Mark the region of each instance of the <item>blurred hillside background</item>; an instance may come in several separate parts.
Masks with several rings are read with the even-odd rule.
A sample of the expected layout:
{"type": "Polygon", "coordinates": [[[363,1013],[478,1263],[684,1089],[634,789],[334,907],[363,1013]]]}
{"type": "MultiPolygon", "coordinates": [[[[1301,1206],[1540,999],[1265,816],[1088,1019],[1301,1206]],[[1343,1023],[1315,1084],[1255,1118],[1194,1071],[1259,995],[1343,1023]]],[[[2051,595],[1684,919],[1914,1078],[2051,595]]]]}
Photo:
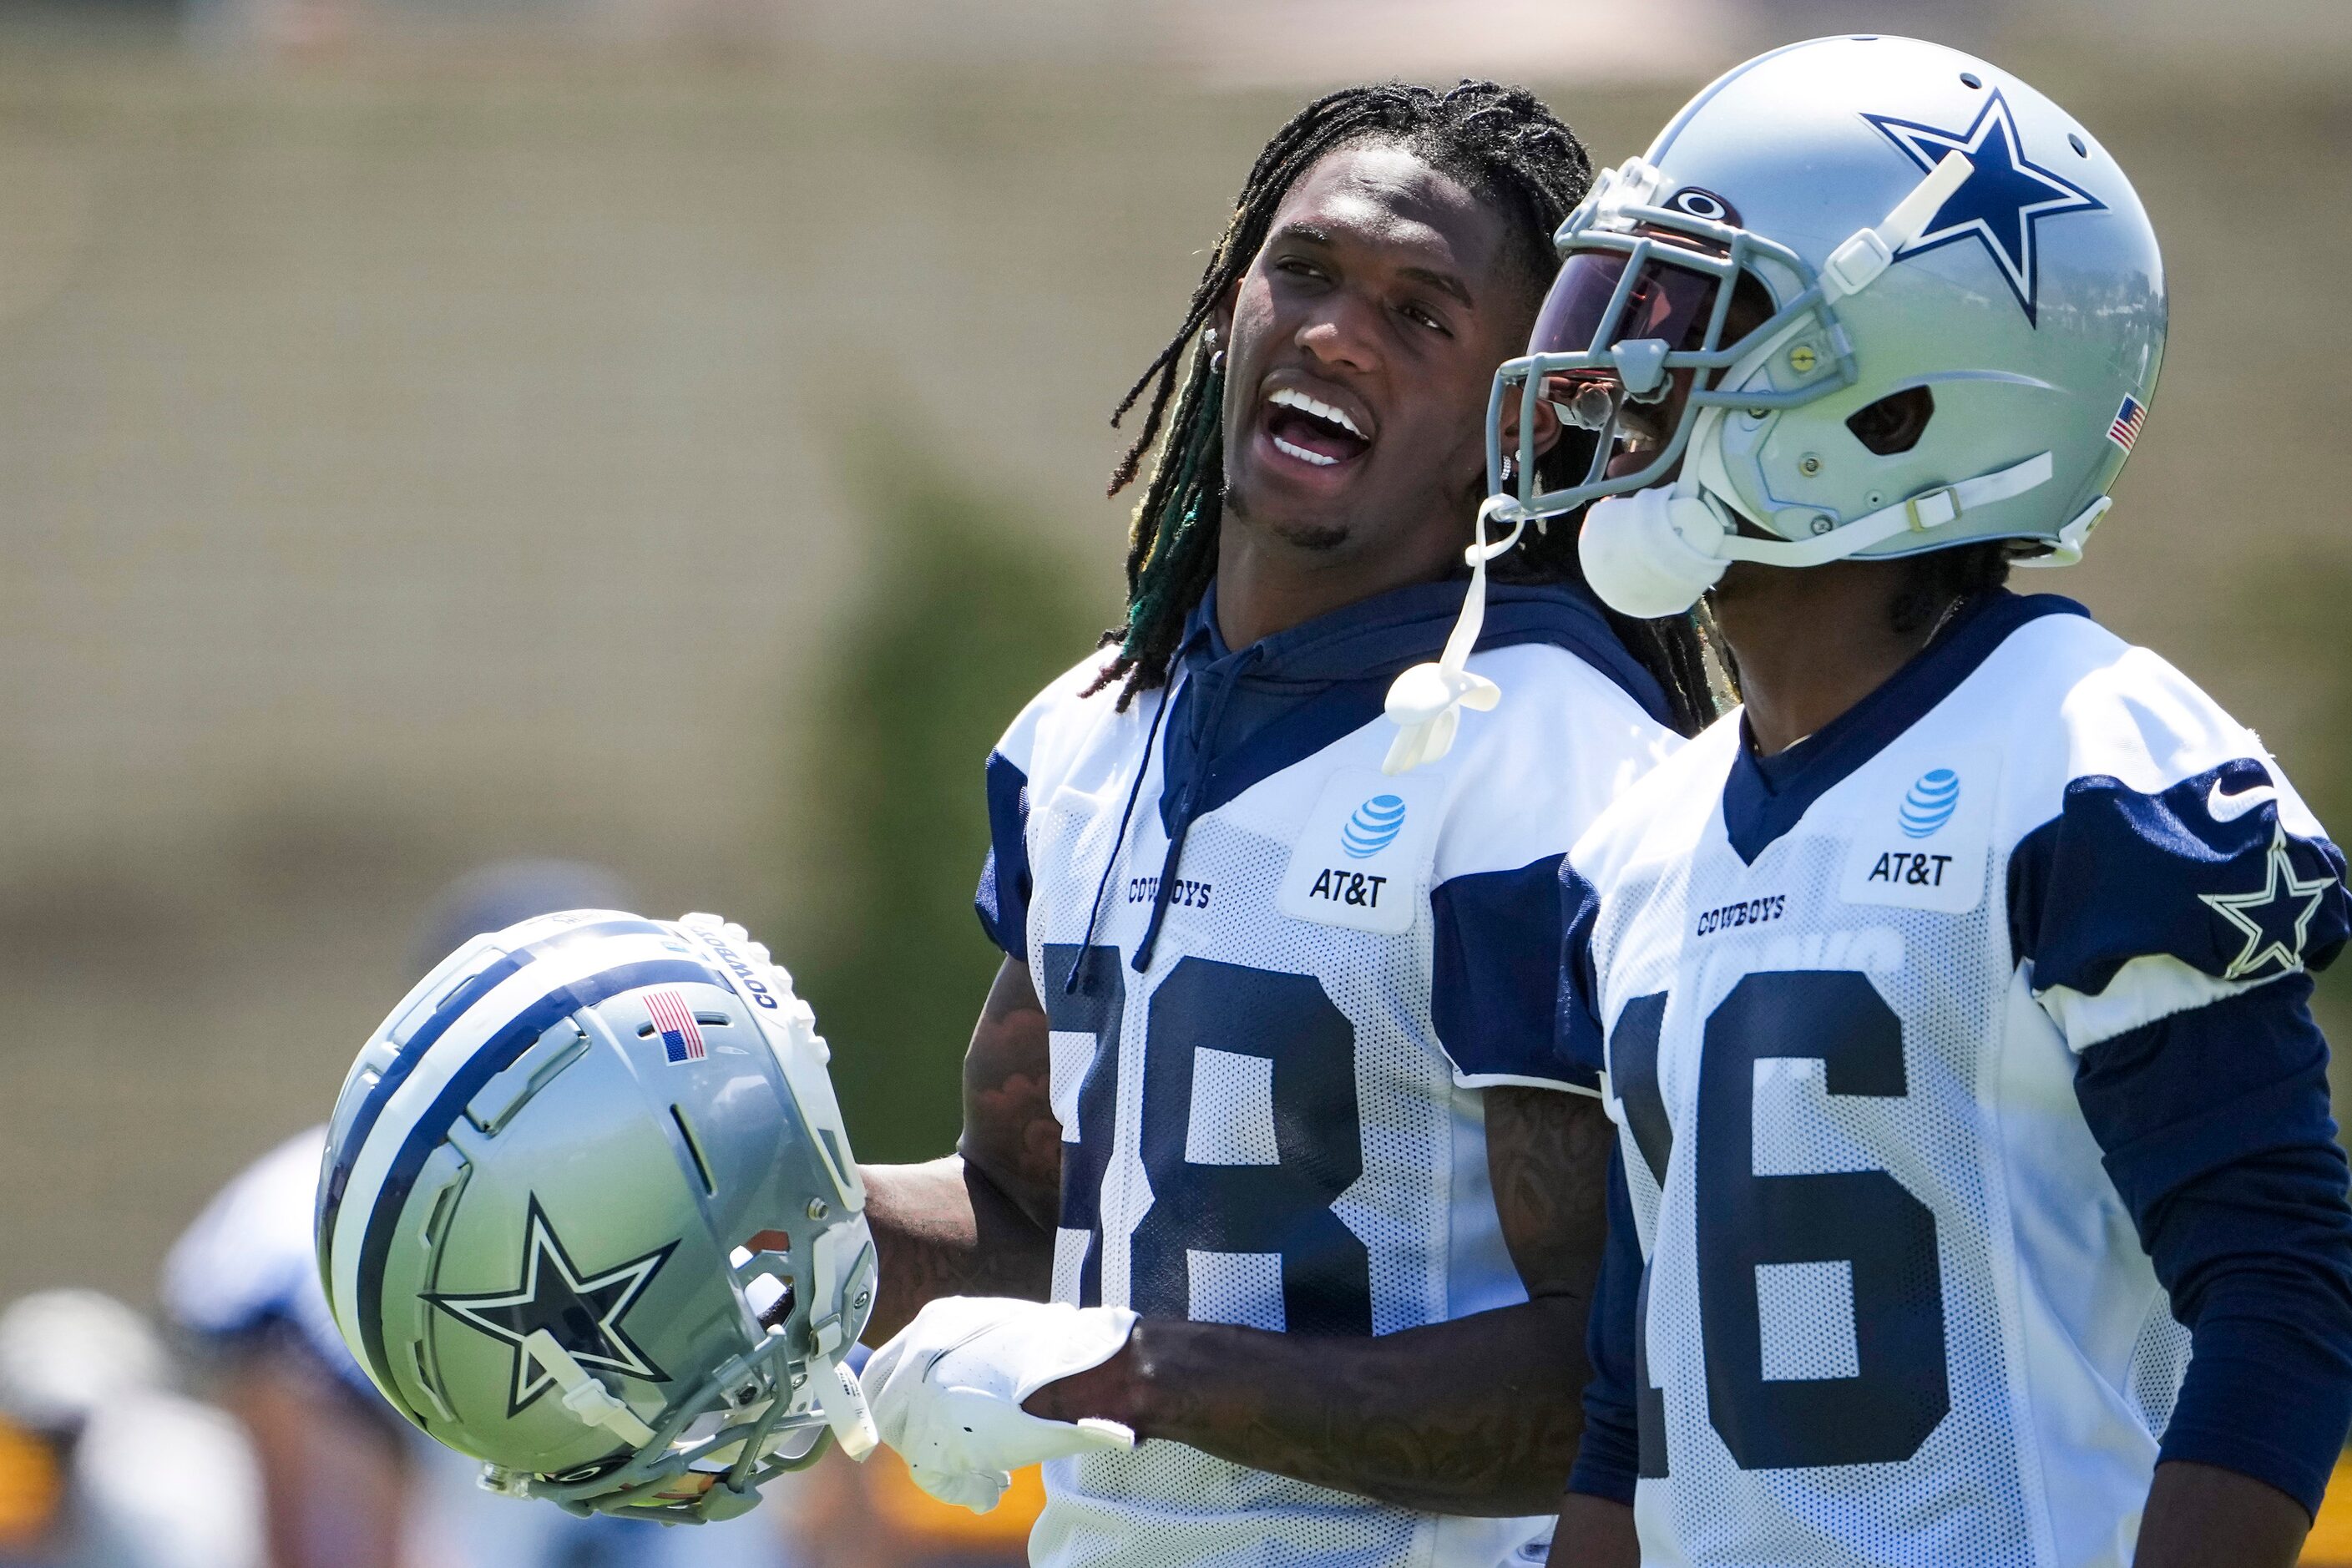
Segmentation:
{"type": "Polygon", "coordinates": [[[2166,651],[2265,733],[2340,832],[2352,819],[2352,557],[2337,511],[2352,488],[2347,253],[2352,243],[2352,8],[2336,0],[224,0],[0,9],[0,1296],[73,1281],[152,1303],[161,1250],[232,1171],[323,1114],[355,1047],[411,979],[417,918],[447,878],[494,856],[569,855],[614,866],[656,913],[715,908],[753,924],[802,974],[824,1019],[863,1154],[909,1159],[949,1147],[958,1058],[994,961],[967,909],[983,841],[980,763],[1004,721],[1116,615],[1125,509],[1102,500],[1110,405],[1166,335],[1261,140],[1314,89],[1367,75],[1528,79],[1613,163],[1715,70],[1762,45],[1847,26],[1929,32],[2016,66],[2073,109],[2135,174],[2172,266],[2174,338],[2148,433],[2088,565],[2040,579],[2166,651]]]}

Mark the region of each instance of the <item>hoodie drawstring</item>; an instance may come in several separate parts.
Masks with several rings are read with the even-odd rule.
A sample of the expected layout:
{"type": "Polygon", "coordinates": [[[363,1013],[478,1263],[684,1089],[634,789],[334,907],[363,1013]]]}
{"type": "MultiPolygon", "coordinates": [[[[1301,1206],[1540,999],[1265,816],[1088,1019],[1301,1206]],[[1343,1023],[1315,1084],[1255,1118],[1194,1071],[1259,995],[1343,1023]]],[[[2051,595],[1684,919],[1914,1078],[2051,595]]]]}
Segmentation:
{"type": "Polygon", "coordinates": [[[1175,693],[1173,687],[1162,691],[1148,731],[1139,768],[1129,794],[1115,838],[1097,889],[1080,945],[1063,989],[1065,994],[1076,994],[1079,979],[1086,970],[1085,955],[1098,927],[1105,894],[1115,872],[1142,784],[1150,772],[1161,722],[1173,703],[1175,693]]]}
{"type": "Polygon", "coordinates": [[[1216,742],[1228,702],[1247,669],[1260,656],[1261,645],[1253,644],[1241,657],[1218,690],[1207,715],[1199,752],[1200,761],[1180,798],[1148,925],[1129,965],[1137,973],[1148,971],[1173,894],[1182,850],[1193,820],[1195,805],[1214,763],[1216,742]]]}

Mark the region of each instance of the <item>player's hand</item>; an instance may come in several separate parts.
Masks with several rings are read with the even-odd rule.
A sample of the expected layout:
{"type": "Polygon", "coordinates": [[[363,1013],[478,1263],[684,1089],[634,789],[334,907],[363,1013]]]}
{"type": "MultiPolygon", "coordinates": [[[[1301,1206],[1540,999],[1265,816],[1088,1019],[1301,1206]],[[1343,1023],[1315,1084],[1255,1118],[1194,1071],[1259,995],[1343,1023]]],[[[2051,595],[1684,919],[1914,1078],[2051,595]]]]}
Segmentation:
{"type": "Polygon", "coordinates": [[[1134,1432],[1118,1422],[1091,1418],[1074,1423],[1045,1419],[1024,1412],[1022,1402],[1042,1386],[1104,1363],[1126,1343],[1136,1318],[1126,1309],[1076,1307],[1001,1298],[950,1297],[933,1300],[867,1362],[863,1376],[882,1439],[903,1457],[916,1482],[933,1497],[983,1513],[993,1509],[1011,1482],[1011,1471],[1050,1458],[1134,1446],[1134,1432]]]}

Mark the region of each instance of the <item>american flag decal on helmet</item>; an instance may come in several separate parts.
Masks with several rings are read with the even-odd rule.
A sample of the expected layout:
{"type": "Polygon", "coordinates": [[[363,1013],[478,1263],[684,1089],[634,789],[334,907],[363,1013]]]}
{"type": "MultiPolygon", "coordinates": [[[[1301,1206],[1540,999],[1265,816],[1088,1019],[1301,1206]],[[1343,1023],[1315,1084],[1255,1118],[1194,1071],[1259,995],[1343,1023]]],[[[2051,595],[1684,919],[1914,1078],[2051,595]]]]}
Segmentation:
{"type": "Polygon", "coordinates": [[[667,1059],[673,1064],[705,1059],[707,1048],[695,1017],[678,993],[669,990],[648,991],[644,999],[650,1021],[662,1040],[667,1059]]]}
{"type": "Polygon", "coordinates": [[[2107,437],[2126,452],[2132,448],[2145,418],[2146,407],[2132,396],[2127,395],[2123,398],[2120,407],[2107,433],[2107,437]]]}

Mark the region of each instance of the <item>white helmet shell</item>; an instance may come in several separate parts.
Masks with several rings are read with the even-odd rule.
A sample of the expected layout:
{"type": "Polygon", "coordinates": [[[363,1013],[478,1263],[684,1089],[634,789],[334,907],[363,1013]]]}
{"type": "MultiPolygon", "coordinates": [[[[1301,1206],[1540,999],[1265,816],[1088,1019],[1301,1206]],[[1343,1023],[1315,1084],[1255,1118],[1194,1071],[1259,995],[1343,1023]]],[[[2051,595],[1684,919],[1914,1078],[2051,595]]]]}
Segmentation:
{"type": "Polygon", "coordinates": [[[2039,543],[2049,564],[2075,560],[2145,416],[2159,368],[2168,319],[2161,261],[2151,225],[2123,170],[2072,116],[2011,72],[1941,46],[1891,37],[1841,37],[1792,45],[1739,66],[1693,99],[1640,158],[1606,175],[1560,232],[1565,264],[1529,353],[1498,376],[1489,460],[1501,475],[1504,399],[1548,400],[1601,437],[1582,479],[1546,489],[1531,448],[1517,452],[1516,512],[1539,517],[1658,485],[1719,510],[1727,531],[1720,555],[1797,566],[1852,556],[1892,557],[1994,538],[2039,543]],[[1667,396],[1678,371],[1685,400],[1633,473],[1607,474],[1628,405],[1667,396]],[[1931,411],[1899,449],[1873,445],[1851,419],[1894,395],[1922,394],[1931,411]],[[1764,287],[1759,322],[1738,323],[1728,296],[1742,273],[1764,287]]]}
{"type": "Polygon", "coordinates": [[[327,1297],[350,1350],[393,1405],[433,1437],[488,1463],[498,1489],[572,1507],[685,1520],[724,1517],[752,1506],[760,1482],[814,1456],[828,1431],[862,1457],[874,1436],[855,1376],[841,1363],[870,1310],[876,1263],[860,1185],[811,1015],[763,949],[715,916],[661,922],[607,910],[544,915],[466,943],[397,1006],[360,1054],[334,1111],[321,1175],[317,1243],[327,1297]]]}

